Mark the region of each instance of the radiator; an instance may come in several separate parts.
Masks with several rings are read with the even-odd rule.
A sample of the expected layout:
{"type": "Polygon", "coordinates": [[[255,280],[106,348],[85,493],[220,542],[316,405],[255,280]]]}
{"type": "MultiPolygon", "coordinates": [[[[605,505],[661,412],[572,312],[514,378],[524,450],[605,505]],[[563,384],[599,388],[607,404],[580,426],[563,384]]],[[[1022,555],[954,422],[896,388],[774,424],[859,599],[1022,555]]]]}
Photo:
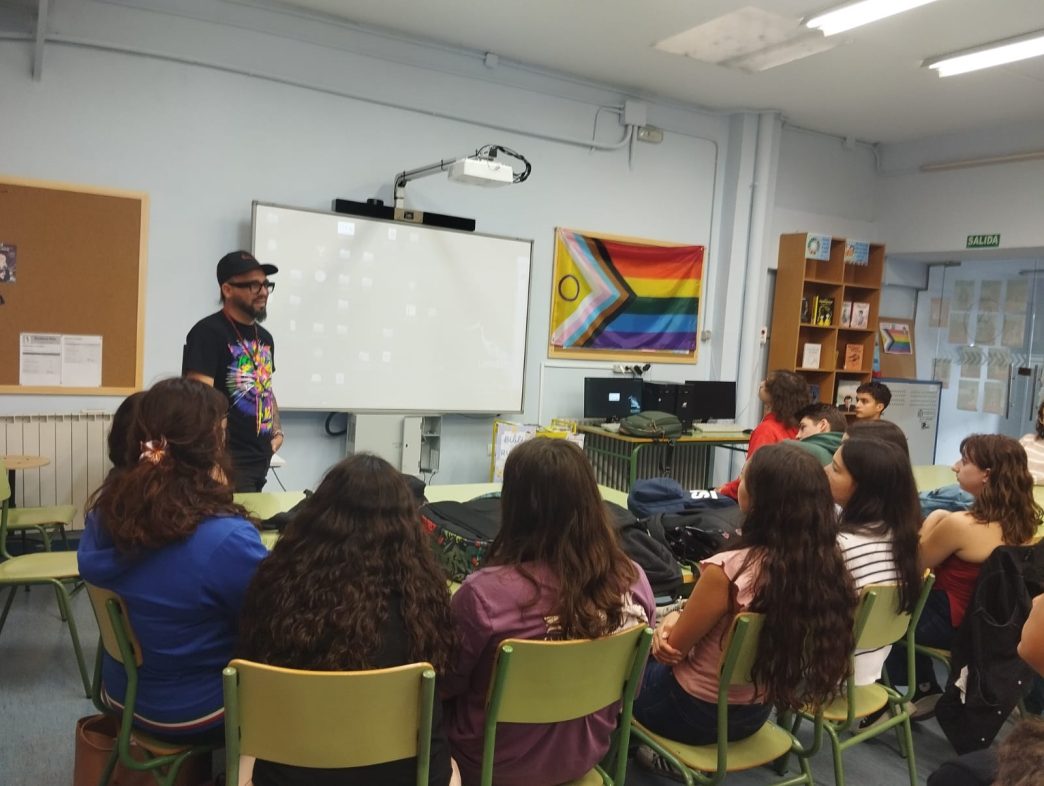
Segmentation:
{"type": "Polygon", "coordinates": [[[88,497],[101,483],[111,466],[107,453],[107,440],[112,418],[111,414],[84,414],[0,416],[0,455],[20,454],[46,457],[50,462],[42,468],[15,471],[15,505],[26,507],[43,505],[72,504],[78,509],[73,529],[83,528],[83,506],[88,497]]]}

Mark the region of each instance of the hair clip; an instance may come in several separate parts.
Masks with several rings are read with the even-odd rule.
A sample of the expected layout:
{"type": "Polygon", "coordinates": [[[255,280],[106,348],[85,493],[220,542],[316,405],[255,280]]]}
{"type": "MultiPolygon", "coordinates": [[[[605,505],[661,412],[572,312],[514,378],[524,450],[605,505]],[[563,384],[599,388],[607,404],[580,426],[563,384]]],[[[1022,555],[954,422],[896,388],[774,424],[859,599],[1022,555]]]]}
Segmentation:
{"type": "Polygon", "coordinates": [[[153,440],[145,441],[140,443],[141,451],[138,461],[146,461],[153,464],[159,464],[167,454],[167,440],[162,437],[157,440],[153,440]]]}

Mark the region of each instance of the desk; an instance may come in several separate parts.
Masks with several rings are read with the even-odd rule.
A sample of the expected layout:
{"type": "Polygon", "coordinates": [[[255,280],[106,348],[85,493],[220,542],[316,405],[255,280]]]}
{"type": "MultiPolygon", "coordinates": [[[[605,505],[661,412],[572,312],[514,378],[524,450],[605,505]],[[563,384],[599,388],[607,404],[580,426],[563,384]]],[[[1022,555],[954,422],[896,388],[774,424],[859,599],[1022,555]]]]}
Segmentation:
{"type": "Polygon", "coordinates": [[[713,448],[720,447],[735,450],[745,450],[750,437],[740,432],[683,435],[674,439],[672,444],[659,440],[633,437],[607,431],[597,426],[580,425],[577,429],[585,435],[584,450],[592,464],[598,483],[627,493],[637,479],[668,476],[676,480],[686,489],[700,489],[711,488],[713,484],[713,448]]]}
{"type": "Polygon", "coordinates": [[[50,464],[50,458],[41,456],[14,454],[0,456],[1,459],[8,472],[8,479],[10,490],[10,507],[15,507],[16,471],[41,468],[50,464]]]}

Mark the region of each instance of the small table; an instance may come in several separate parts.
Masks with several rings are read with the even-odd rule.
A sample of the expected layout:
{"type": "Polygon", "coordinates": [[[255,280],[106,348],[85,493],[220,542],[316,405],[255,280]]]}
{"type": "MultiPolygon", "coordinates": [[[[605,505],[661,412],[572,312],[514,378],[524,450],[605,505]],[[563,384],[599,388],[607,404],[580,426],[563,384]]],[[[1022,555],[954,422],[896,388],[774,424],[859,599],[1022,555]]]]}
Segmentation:
{"type": "Polygon", "coordinates": [[[577,430],[585,435],[584,450],[590,460],[599,484],[628,492],[638,478],[671,476],[687,489],[709,489],[713,482],[713,449],[718,447],[744,451],[750,436],[740,431],[733,433],[693,433],[666,440],[633,437],[605,430],[599,426],[580,425],[577,430]]]}
{"type": "Polygon", "coordinates": [[[41,456],[18,454],[1,455],[0,457],[8,471],[8,480],[11,493],[9,507],[15,507],[15,497],[16,479],[15,472],[30,469],[35,469],[46,466],[50,463],[50,459],[46,457],[41,456]]]}

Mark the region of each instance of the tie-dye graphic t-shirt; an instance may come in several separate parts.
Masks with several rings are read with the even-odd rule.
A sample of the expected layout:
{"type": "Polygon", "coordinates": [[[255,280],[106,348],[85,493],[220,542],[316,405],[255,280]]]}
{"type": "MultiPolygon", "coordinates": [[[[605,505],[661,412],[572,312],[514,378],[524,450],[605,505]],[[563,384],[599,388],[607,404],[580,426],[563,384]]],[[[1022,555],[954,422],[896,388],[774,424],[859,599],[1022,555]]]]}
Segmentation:
{"type": "Polygon", "coordinates": [[[274,372],[274,342],[270,333],[258,325],[233,324],[221,311],[199,321],[188,334],[184,351],[183,373],[194,372],[213,378],[215,386],[227,396],[229,403],[227,428],[229,448],[233,458],[248,462],[270,457],[274,412],[274,397],[271,377],[274,372]]]}

